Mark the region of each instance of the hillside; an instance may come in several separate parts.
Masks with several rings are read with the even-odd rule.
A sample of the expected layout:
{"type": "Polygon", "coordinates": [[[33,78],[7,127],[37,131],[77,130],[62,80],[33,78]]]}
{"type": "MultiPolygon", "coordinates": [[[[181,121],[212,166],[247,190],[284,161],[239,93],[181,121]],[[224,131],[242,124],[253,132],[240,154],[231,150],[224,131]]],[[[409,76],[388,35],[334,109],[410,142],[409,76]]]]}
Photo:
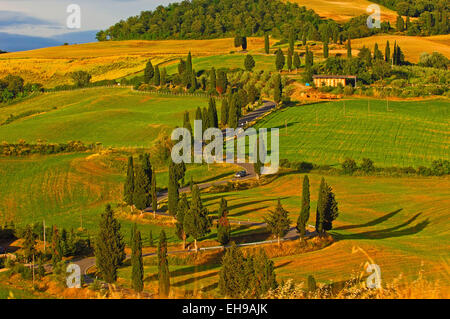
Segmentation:
{"type": "MultiPolygon", "coordinates": [[[[235,49],[233,39],[214,39],[212,40],[190,40],[186,41],[178,40],[156,41],[114,41],[54,47],[35,50],[2,54],[0,58],[0,79],[10,73],[21,76],[27,82],[35,82],[40,83],[47,87],[72,83],[69,73],[80,70],[88,71],[93,77],[91,81],[98,81],[108,79],[117,79],[143,70],[146,62],[151,58],[153,65],[166,61],[186,56],[190,50],[194,56],[206,56],[222,54],[226,54],[235,49]]],[[[264,47],[264,40],[260,38],[248,38],[248,49],[258,49],[264,47]]]]}
{"type": "MultiPolygon", "coordinates": [[[[368,14],[366,10],[369,5],[374,3],[366,0],[290,0],[283,0],[295,3],[313,10],[323,18],[329,18],[339,22],[344,22],[354,17],[359,16],[364,14],[368,14]]],[[[391,24],[396,22],[397,12],[382,6],[381,6],[381,17],[382,21],[389,21],[391,24]]]]}

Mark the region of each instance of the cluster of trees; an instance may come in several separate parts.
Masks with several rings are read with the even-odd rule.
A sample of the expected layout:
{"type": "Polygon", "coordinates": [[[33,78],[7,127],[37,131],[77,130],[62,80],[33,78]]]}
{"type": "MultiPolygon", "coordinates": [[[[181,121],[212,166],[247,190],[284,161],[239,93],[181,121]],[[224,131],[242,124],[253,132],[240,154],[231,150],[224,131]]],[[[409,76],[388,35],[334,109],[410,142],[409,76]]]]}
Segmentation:
{"type": "Polygon", "coordinates": [[[275,289],[277,284],[273,261],[270,260],[262,249],[259,250],[253,255],[244,256],[243,252],[234,244],[226,252],[222,260],[222,267],[219,274],[219,289],[224,296],[234,298],[260,298],[271,289],[275,289]]]}
{"type": "Polygon", "coordinates": [[[74,81],[74,86],[77,88],[88,87],[91,82],[92,77],[88,72],[80,70],[80,71],[73,72],[71,75],[72,80],[74,81]]]}
{"type": "Polygon", "coordinates": [[[247,42],[247,37],[238,35],[236,35],[234,39],[234,45],[236,48],[241,47],[244,52],[246,50],[248,45],[247,42]]]}
{"type": "Polygon", "coordinates": [[[140,165],[135,165],[132,155],[128,159],[127,175],[124,187],[124,202],[131,206],[135,206],[138,210],[143,210],[147,208],[151,205],[154,212],[158,209],[157,208],[156,174],[152,171],[152,167],[149,154],[146,153],[139,156],[140,165]]]}
{"type": "Polygon", "coordinates": [[[0,143],[0,155],[7,156],[24,156],[34,154],[53,154],[62,153],[79,152],[83,152],[94,149],[99,145],[95,144],[90,144],[86,145],[79,141],[71,141],[67,143],[50,144],[42,142],[38,142],[37,144],[30,144],[23,140],[21,140],[16,144],[4,142],[0,143]]]}
{"type": "Polygon", "coordinates": [[[426,12],[433,12],[438,11],[449,10],[449,3],[445,0],[383,0],[373,0],[373,1],[389,8],[396,11],[403,16],[418,17],[422,14],[426,12]]]}
{"type": "Polygon", "coordinates": [[[424,53],[420,56],[420,59],[418,65],[424,67],[436,68],[441,69],[447,70],[450,65],[450,60],[442,54],[437,52],[433,52],[432,54],[424,53]]]}
{"type": "Polygon", "coordinates": [[[43,92],[42,84],[32,83],[27,83],[19,76],[9,74],[5,77],[0,80],[0,103],[9,102],[14,99],[26,96],[34,92],[43,92]]]}
{"type": "MultiPolygon", "coordinates": [[[[212,97],[210,97],[208,107],[202,108],[198,107],[195,116],[195,120],[202,121],[202,127],[203,133],[209,128],[219,128],[218,112],[217,111],[216,100],[212,97]]],[[[184,116],[184,120],[183,127],[188,129],[191,133],[191,137],[193,134],[189,118],[189,114],[187,110],[184,116]]]]}
{"type": "Polygon", "coordinates": [[[183,250],[186,246],[186,240],[189,236],[194,239],[194,247],[197,251],[197,241],[209,233],[212,223],[207,209],[203,205],[200,194],[200,190],[198,186],[194,185],[191,190],[192,194],[191,193],[192,198],[190,202],[188,202],[186,194],[183,194],[177,204],[176,215],[176,223],[177,235],[183,242],[183,250]]]}
{"type": "MultiPolygon", "coordinates": [[[[146,65],[145,69],[144,70],[144,77],[143,79],[145,84],[152,84],[156,86],[162,86],[166,85],[167,81],[167,71],[165,67],[164,67],[160,70],[159,66],[158,65],[154,67],[151,61],[152,60],[149,60],[146,65]]],[[[189,52],[189,56],[190,58],[190,54],[189,52]]]]}
{"type": "Polygon", "coordinates": [[[192,39],[209,38],[236,37],[236,45],[241,47],[244,43],[240,41],[246,36],[261,36],[268,32],[280,39],[282,35],[294,25],[297,30],[304,29],[306,33],[313,33],[312,29],[317,30],[319,24],[325,23],[317,14],[312,11],[293,3],[287,3],[276,0],[219,0],[215,1],[203,0],[194,0],[171,4],[165,7],[160,6],[153,11],[144,11],[140,15],[123,20],[106,30],[100,31],[97,35],[98,41],[114,40],[145,39],[149,40],[164,39],[192,39]]]}
{"type": "Polygon", "coordinates": [[[450,30],[449,25],[449,9],[445,10],[432,12],[425,12],[420,15],[419,19],[415,20],[411,20],[408,15],[405,20],[400,14],[397,18],[396,25],[397,31],[405,33],[410,36],[425,35],[448,34],[450,30]]]}

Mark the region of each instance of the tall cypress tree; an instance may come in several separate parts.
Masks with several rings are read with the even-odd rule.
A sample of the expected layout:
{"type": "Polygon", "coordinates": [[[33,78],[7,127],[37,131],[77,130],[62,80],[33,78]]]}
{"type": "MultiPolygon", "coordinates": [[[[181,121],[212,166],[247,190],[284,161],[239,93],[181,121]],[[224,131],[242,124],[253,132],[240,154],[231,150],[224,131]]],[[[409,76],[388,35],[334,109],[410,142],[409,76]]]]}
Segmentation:
{"type": "Polygon", "coordinates": [[[319,195],[317,204],[316,223],[316,230],[320,236],[323,236],[327,231],[332,229],[332,223],[338,216],[338,205],[331,187],[326,184],[324,178],[322,178],[319,191],[319,195]]]}
{"type": "Polygon", "coordinates": [[[142,251],[142,244],[141,233],[135,228],[134,240],[132,244],[132,255],[131,259],[132,271],[132,289],[136,292],[142,292],[144,284],[143,282],[144,274],[143,266],[142,251]]]}
{"type": "Polygon", "coordinates": [[[324,228],[325,212],[327,204],[327,188],[324,177],[323,179],[322,177],[321,183],[319,188],[319,192],[318,196],[316,214],[316,230],[320,237],[324,234],[324,228]]]}
{"type": "Polygon", "coordinates": [[[154,75],[154,68],[152,64],[151,60],[149,60],[146,65],[146,66],[144,70],[144,82],[148,84],[150,82],[154,75]]]}
{"type": "Polygon", "coordinates": [[[289,50],[287,58],[287,67],[289,71],[292,71],[292,67],[293,63],[292,58],[292,52],[289,50]]]}
{"type": "Polygon", "coordinates": [[[160,234],[158,246],[158,269],[159,289],[159,293],[161,297],[166,297],[169,295],[170,287],[170,275],[167,257],[167,246],[166,235],[163,229],[160,234]]]}
{"type": "Polygon", "coordinates": [[[165,86],[167,81],[167,71],[165,67],[164,66],[161,70],[160,79],[160,86],[165,86]]]}
{"type": "Polygon", "coordinates": [[[297,221],[297,230],[299,231],[301,240],[303,240],[304,237],[306,233],[306,229],[310,216],[310,190],[309,179],[307,175],[305,175],[304,178],[303,183],[302,196],[301,211],[297,221]]]}
{"type": "Polygon", "coordinates": [[[129,205],[133,205],[134,182],[134,171],[133,158],[131,155],[128,159],[127,177],[124,186],[124,201],[129,205]]]}
{"type": "Polygon", "coordinates": [[[23,248],[24,250],[24,256],[27,261],[31,261],[33,257],[33,256],[36,252],[35,245],[36,245],[35,236],[33,232],[33,230],[30,225],[27,225],[25,229],[24,238],[23,248]]]}
{"type": "Polygon", "coordinates": [[[183,227],[186,234],[194,238],[194,245],[196,250],[198,249],[197,244],[197,240],[209,233],[211,225],[211,221],[208,215],[208,210],[203,206],[202,201],[200,195],[200,191],[198,186],[194,184],[192,192],[192,199],[189,210],[185,214],[183,223],[184,223],[183,227]]]}
{"type": "Polygon", "coordinates": [[[295,44],[295,37],[294,30],[295,29],[291,28],[289,34],[289,50],[292,54],[294,52],[295,44]]]}
{"type": "Polygon", "coordinates": [[[390,45],[389,41],[387,41],[385,51],[385,60],[387,63],[391,63],[391,56],[390,49],[390,45]]]}
{"type": "Polygon", "coordinates": [[[269,36],[270,35],[266,34],[264,40],[265,38],[265,53],[268,54],[270,53],[270,43],[269,36]]]}
{"type": "Polygon", "coordinates": [[[231,103],[229,107],[228,120],[227,122],[229,127],[232,128],[237,128],[239,119],[238,118],[238,111],[237,98],[236,94],[233,94],[231,98],[231,103]]]}
{"type": "Polygon", "coordinates": [[[152,209],[155,214],[156,214],[157,208],[157,198],[156,181],[156,175],[154,172],[152,175],[151,187],[151,191],[152,209]]]}
{"type": "Polygon", "coordinates": [[[241,46],[244,51],[247,50],[247,37],[243,36],[245,37],[242,37],[241,44],[241,46]]]}
{"type": "Polygon", "coordinates": [[[231,247],[227,249],[224,256],[222,260],[222,267],[219,273],[219,284],[218,284],[221,294],[225,296],[225,297],[238,298],[242,297],[242,292],[249,288],[245,286],[246,281],[243,275],[245,268],[246,261],[241,250],[233,243],[231,247]]]}
{"type": "Polygon", "coordinates": [[[222,100],[221,113],[221,121],[222,125],[227,125],[228,121],[228,111],[229,113],[228,99],[226,98],[222,100]]]}
{"type": "Polygon", "coordinates": [[[285,57],[282,50],[279,48],[277,51],[276,55],[276,59],[275,64],[277,71],[279,71],[279,72],[284,68],[285,62],[285,57]]]}
{"type": "Polygon", "coordinates": [[[352,58],[352,53],[351,38],[350,34],[349,33],[347,44],[347,56],[348,58],[352,58]]]}
{"type": "Polygon", "coordinates": [[[281,102],[283,90],[281,80],[281,75],[279,74],[277,74],[275,79],[274,96],[274,100],[277,104],[281,102]]]}
{"type": "Polygon", "coordinates": [[[210,127],[217,128],[219,127],[218,122],[217,110],[216,105],[216,101],[214,98],[210,97],[209,101],[208,112],[209,123],[210,127]]]}
{"type": "Polygon", "coordinates": [[[117,277],[117,269],[122,263],[126,256],[124,251],[125,247],[122,234],[120,233],[121,225],[115,217],[111,207],[108,203],[106,207],[105,212],[101,214],[98,233],[95,244],[95,255],[97,268],[101,274],[103,279],[108,283],[112,283],[116,281],[117,277]]]}
{"type": "Polygon", "coordinates": [[[186,247],[186,240],[188,236],[185,231],[184,228],[184,219],[186,214],[190,207],[185,193],[183,193],[178,203],[176,219],[177,219],[176,226],[176,231],[177,235],[183,242],[183,251],[186,247]]]}
{"type": "Polygon", "coordinates": [[[281,236],[282,237],[286,235],[290,228],[290,221],[288,217],[288,212],[282,207],[280,199],[278,199],[277,207],[276,207],[275,211],[271,211],[268,216],[264,218],[268,228],[269,232],[276,236],[278,240],[278,244],[280,245],[281,236]]]}
{"type": "Polygon", "coordinates": [[[136,168],[135,186],[134,188],[133,201],[137,209],[142,210],[150,206],[150,194],[151,182],[152,170],[150,162],[149,155],[145,154],[140,157],[141,161],[141,165],[136,168]]]}
{"type": "Polygon", "coordinates": [[[323,47],[323,54],[325,59],[327,59],[329,56],[329,47],[328,40],[324,42],[323,47]]]}
{"type": "Polygon", "coordinates": [[[213,66],[210,72],[209,85],[209,90],[212,94],[213,91],[214,93],[216,89],[217,80],[216,79],[216,72],[214,67],[213,66]]]}
{"type": "Polygon", "coordinates": [[[155,68],[154,75],[153,79],[154,85],[159,86],[160,86],[161,79],[159,66],[156,66],[155,68]]]}
{"type": "Polygon", "coordinates": [[[168,207],[169,213],[173,216],[175,216],[179,198],[179,185],[177,177],[176,168],[176,164],[174,164],[172,160],[169,163],[169,174],[168,195],[168,207]]]}
{"type": "Polygon", "coordinates": [[[228,244],[230,240],[231,236],[231,227],[228,218],[229,210],[228,212],[227,201],[223,198],[222,197],[218,213],[217,230],[217,241],[224,245],[228,244]]]}
{"type": "Polygon", "coordinates": [[[221,95],[226,92],[228,83],[227,76],[226,72],[223,70],[219,70],[217,75],[217,79],[216,88],[217,92],[221,95]]]}
{"type": "Polygon", "coordinates": [[[295,51],[293,58],[293,64],[296,70],[298,71],[298,70],[301,66],[301,61],[298,53],[296,52],[295,51]]]}

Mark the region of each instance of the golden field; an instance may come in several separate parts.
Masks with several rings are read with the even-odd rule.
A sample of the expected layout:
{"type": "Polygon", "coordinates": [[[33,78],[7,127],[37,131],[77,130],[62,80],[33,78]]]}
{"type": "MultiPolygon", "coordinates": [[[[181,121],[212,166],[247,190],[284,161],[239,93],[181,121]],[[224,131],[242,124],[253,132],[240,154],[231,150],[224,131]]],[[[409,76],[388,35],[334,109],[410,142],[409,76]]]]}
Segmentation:
{"type": "MultiPolygon", "coordinates": [[[[366,10],[369,5],[374,3],[366,0],[287,0],[287,1],[296,3],[300,6],[304,6],[309,9],[313,9],[316,13],[322,17],[330,18],[339,22],[344,22],[354,17],[365,14],[369,14],[366,10]]],[[[388,21],[392,23],[396,21],[397,13],[394,11],[380,5],[381,9],[381,21],[388,21]]]]}
{"type": "Polygon", "coordinates": [[[450,59],[450,35],[442,35],[426,37],[391,35],[376,35],[371,37],[352,40],[352,48],[357,49],[362,48],[364,45],[372,50],[375,44],[378,43],[380,50],[384,53],[386,42],[389,40],[392,54],[394,42],[397,42],[405,55],[406,60],[410,62],[416,63],[419,61],[420,55],[424,52],[430,53],[434,52],[438,52],[450,59]]]}
{"type": "MultiPolygon", "coordinates": [[[[47,87],[71,83],[70,72],[82,70],[89,72],[92,76],[92,81],[115,79],[142,71],[149,58],[154,65],[187,55],[190,50],[194,56],[205,56],[225,54],[235,49],[233,39],[214,39],[212,40],[185,40],[149,41],[125,41],[103,42],[54,47],[28,51],[3,54],[0,59],[0,79],[10,73],[23,77],[26,82],[41,83],[47,87]]],[[[258,49],[264,46],[264,38],[248,38],[248,49],[258,49]]]]}

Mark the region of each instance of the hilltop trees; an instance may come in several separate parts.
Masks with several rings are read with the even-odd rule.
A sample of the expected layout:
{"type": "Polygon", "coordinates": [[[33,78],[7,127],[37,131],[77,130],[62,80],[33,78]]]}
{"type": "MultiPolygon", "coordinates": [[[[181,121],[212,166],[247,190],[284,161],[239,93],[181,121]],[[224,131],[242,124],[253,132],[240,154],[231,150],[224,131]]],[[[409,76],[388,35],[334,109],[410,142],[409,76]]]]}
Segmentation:
{"type": "Polygon", "coordinates": [[[105,212],[101,214],[99,226],[99,231],[95,243],[95,249],[96,263],[98,270],[101,274],[103,279],[108,283],[112,283],[116,281],[117,277],[117,270],[124,260],[126,255],[124,250],[125,246],[122,235],[120,231],[121,225],[115,217],[111,207],[108,203],[106,207],[105,212]]]}
{"type": "Polygon", "coordinates": [[[137,292],[142,292],[143,288],[143,279],[144,275],[142,255],[142,244],[141,233],[134,226],[133,230],[134,232],[132,244],[132,255],[131,259],[132,271],[132,288],[137,292]]]}
{"type": "Polygon", "coordinates": [[[297,229],[300,235],[300,239],[303,240],[306,233],[306,229],[308,221],[309,221],[310,213],[310,190],[309,179],[307,175],[305,175],[303,181],[302,196],[301,209],[300,214],[297,221],[297,229]]]}
{"type": "Polygon", "coordinates": [[[218,213],[217,230],[217,241],[224,245],[228,244],[230,240],[231,234],[231,227],[228,218],[229,210],[228,212],[227,201],[223,198],[222,197],[218,213]]]}
{"type": "Polygon", "coordinates": [[[211,225],[211,221],[208,215],[208,210],[203,206],[200,195],[200,190],[198,186],[194,184],[192,191],[192,200],[189,208],[185,214],[183,224],[183,228],[186,234],[190,236],[194,239],[194,246],[196,251],[198,249],[197,244],[197,240],[209,233],[211,225]]]}
{"type": "Polygon", "coordinates": [[[255,65],[255,61],[252,55],[248,54],[247,53],[244,63],[245,69],[248,71],[252,71],[254,69],[255,65]]]}
{"type": "Polygon", "coordinates": [[[267,227],[270,233],[277,237],[278,241],[278,245],[280,245],[280,239],[286,235],[290,228],[290,221],[288,217],[288,212],[282,207],[280,199],[278,199],[277,207],[276,207],[275,211],[270,211],[269,215],[264,218],[265,222],[267,223],[267,227]]]}
{"type": "Polygon", "coordinates": [[[334,193],[332,191],[331,187],[327,185],[324,178],[322,178],[319,190],[319,194],[317,203],[316,220],[316,230],[319,236],[324,236],[326,232],[332,229],[332,223],[338,216],[338,208],[334,193]]]}
{"type": "Polygon", "coordinates": [[[166,235],[163,229],[160,234],[159,242],[158,247],[158,272],[159,288],[159,292],[160,296],[165,297],[169,296],[170,286],[170,274],[168,265],[167,254],[167,242],[166,235]]]}

